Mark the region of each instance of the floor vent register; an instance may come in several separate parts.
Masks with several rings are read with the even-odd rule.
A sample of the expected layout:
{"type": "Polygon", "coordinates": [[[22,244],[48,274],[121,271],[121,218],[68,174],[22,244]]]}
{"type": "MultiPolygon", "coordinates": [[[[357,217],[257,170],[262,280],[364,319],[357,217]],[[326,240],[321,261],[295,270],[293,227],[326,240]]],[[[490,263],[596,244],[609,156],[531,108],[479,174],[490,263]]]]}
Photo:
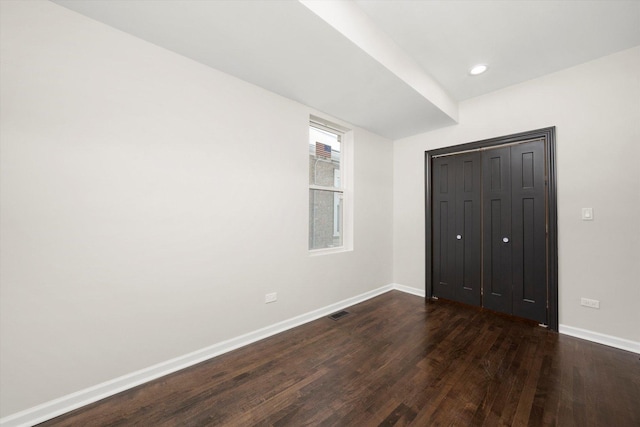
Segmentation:
{"type": "Polygon", "coordinates": [[[330,315],[329,318],[335,321],[339,320],[339,319],[344,317],[348,315],[350,313],[342,309],[342,311],[337,312],[330,315]]]}

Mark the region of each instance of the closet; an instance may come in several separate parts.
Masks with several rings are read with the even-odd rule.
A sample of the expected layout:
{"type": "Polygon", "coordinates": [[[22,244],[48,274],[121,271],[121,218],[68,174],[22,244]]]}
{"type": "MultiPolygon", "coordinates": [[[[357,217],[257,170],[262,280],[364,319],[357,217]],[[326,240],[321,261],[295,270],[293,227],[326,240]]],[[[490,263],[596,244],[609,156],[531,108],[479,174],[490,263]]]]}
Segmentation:
{"type": "Polygon", "coordinates": [[[427,296],[451,300],[533,320],[557,330],[557,243],[555,211],[554,127],[541,130],[427,152],[427,296]]]}

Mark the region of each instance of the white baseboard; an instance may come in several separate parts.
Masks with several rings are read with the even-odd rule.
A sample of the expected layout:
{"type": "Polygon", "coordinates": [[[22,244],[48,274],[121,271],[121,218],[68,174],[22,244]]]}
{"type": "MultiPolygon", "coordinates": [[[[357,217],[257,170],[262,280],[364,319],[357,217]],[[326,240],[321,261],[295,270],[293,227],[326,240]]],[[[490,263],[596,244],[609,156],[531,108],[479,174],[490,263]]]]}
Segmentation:
{"type": "Polygon", "coordinates": [[[637,342],[621,338],[592,331],[566,325],[560,324],[559,327],[559,333],[583,339],[616,348],[640,354],[640,342],[637,342]]]}
{"type": "Polygon", "coordinates": [[[425,288],[419,289],[394,283],[395,284],[392,284],[394,290],[398,290],[407,293],[422,297],[424,298],[426,295],[425,288]]]}
{"type": "Polygon", "coordinates": [[[8,416],[0,419],[0,427],[15,427],[32,426],[97,401],[150,381],[180,370],[271,336],[317,319],[395,289],[418,295],[419,290],[400,285],[390,284],[385,286],[295,317],[205,348],[93,386],[8,416]]]}

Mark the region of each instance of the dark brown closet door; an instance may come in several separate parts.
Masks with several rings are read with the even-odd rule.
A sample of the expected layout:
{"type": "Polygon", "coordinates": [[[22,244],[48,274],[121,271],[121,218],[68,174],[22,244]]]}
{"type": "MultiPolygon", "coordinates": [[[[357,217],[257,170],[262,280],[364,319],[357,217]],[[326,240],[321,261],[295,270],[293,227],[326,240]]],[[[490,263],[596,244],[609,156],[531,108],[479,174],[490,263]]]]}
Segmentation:
{"type": "Polygon", "coordinates": [[[456,209],[455,213],[456,233],[456,263],[455,300],[469,304],[481,306],[481,243],[482,239],[481,230],[481,152],[471,152],[454,156],[456,160],[456,209]]]}
{"type": "Polygon", "coordinates": [[[546,306],[547,291],[546,276],[546,223],[544,142],[540,140],[511,146],[512,200],[512,234],[513,274],[513,314],[522,317],[545,323],[547,319],[546,306]]]}
{"type": "Polygon", "coordinates": [[[547,323],[546,242],[545,170],[544,141],[538,140],[485,151],[483,155],[483,252],[483,307],[544,323],[547,323]]]}
{"type": "Polygon", "coordinates": [[[455,180],[455,161],[454,156],[434,158],[432,166],[433,224],[433,294],[443,298],[455,299],[455,292],[454,285],[456,281],[455,260],[455,180]]]}
{"type": "Polygon", "coordinates": [[[481,302],[481,158],[479,151],[437,158],[433,160],[433,270],[434,296],[480,306],[481,302]]]}
{"type": "Polygon", "coordinates": [[[485,151],[482,156],[483,173],[483,304],[485,308],[512,314],[512,270],[511,195],[511,163],[510,159],[511,147],[505,147],[485,151]]]}

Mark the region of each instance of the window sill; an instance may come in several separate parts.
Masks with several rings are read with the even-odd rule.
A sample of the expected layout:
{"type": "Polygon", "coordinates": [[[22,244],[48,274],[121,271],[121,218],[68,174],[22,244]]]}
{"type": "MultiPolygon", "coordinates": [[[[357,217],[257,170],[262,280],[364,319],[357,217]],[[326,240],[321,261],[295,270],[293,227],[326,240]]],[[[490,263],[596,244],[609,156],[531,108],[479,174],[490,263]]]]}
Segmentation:
{"type": "Polygon", "coordinates": [[[317,249],[309,250],[309,256],[313,256],[311,257],[317,256],[333,254],[347,252],[351,252],[353,249],[348,248],[344,246],[332,248],[317,249]]]}

